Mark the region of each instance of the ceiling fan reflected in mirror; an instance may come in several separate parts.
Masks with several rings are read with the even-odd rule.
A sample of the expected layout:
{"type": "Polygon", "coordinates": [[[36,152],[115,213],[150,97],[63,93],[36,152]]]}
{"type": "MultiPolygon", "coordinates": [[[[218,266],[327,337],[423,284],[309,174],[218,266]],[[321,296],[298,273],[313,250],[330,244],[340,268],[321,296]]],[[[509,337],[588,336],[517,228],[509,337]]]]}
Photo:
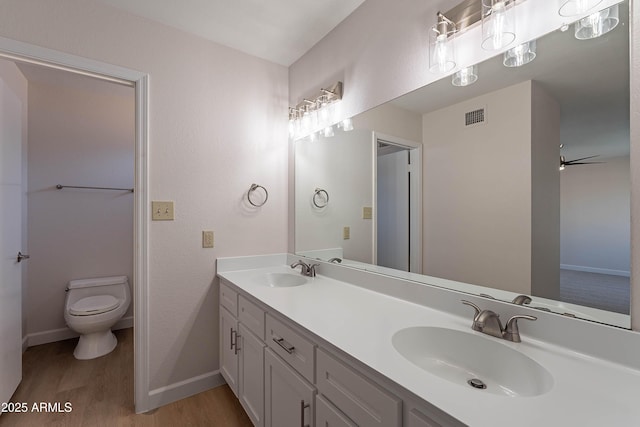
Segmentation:
{"type": "Polygon", "coordinates": [[[600,156],[598,155],[589,156],[572,160],[566,160],[564,156],[560,155],[560,165],[559,170],[564,170],[566,166],[579,165],[596,164],[603,163],[605,162],[583,162],[581,161],[589,159],[593,158],[598,157],[600,156]]]}

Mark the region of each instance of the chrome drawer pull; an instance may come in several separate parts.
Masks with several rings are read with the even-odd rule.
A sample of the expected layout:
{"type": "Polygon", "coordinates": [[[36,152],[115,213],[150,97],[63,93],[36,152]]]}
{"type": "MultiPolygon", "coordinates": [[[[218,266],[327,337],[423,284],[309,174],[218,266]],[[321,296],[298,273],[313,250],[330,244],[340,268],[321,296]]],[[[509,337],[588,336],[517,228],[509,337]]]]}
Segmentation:
{"type": "Polygon", "coordinates": [[[236,356],[240,350],[241,350],[238,345],[238,341],[240,337],[241,339],[241,335],[237,334],[237,331],[236,333],[236,337],[234,353],[236,356]]]}
{"type": "Polygon", "coordinates": [[[310,404],[305,404],[304,400],[301,400],[301,424],[300,422],[301,427],[309,427],[309,425],[304,423],[305,415],[305,409],[309,408],[310,406],[310,404]]]}
{"type": "Polygon", "coordinates": [[[276,339],[278,338],[273,338],[274,343],[275,342],[288,353],[291,354],[295,351],[295,347],[291,345],[282,338],[276,339]]]}
{"type": "Polygon", "coordinates": [[[236,331],[232,328],[230,328],[230,350],[233,350],[235,345],[236,347],[237,345],[237,331],[236,331]],[[235,336],[235,341],[234,339],[235,336]]]}

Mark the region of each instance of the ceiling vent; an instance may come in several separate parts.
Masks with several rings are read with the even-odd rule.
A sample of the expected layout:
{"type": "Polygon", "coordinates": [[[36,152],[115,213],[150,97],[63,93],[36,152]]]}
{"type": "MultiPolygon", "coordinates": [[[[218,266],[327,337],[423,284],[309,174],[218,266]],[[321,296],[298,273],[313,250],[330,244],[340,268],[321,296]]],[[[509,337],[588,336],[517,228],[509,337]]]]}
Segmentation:
{"type": "Polygon", "coordinates": [[[475,125],[484,124],[486,120],[485,108],[481,108],[465,113],[465,126],[471,126],[475,125]]]}

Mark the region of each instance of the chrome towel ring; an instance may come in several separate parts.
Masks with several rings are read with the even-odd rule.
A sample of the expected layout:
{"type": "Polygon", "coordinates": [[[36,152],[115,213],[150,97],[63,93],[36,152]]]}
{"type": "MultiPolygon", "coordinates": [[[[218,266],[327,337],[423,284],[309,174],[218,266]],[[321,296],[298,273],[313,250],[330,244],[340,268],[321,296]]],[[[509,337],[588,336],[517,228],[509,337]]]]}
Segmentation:
{"type": "Polygon", "coordinates": [[[316,188],[312,199],[314,205],[318,208],[323,208],[327,206],[329,202],[329,196],[326,190],[318,188],[316,188]]]}
{"type": "Polygon", "coordinates": [[[268,192],[265,187],[262,186],[254,183],[252,183],[247,193],[247,198],[250,204],[255,207],[260,207],[264,205],[267,201],[268,199],[268,192]],[[262,189],[264,193],[264,200],[260,202],[254,202],[251,197],[254,191],[258,190],[256,189],[262,189]]]}

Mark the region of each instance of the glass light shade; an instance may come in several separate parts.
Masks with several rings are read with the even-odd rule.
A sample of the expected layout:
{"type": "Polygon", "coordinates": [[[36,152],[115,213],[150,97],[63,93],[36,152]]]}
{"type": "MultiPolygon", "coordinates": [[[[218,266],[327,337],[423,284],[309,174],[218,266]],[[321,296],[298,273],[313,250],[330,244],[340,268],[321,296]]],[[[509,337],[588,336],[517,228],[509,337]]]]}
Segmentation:
{"type": "Polygon", "coordinates": [[[597,38],[613,30],[619,24],[619,15],[618,6],[617,4],[608,8],[592,14],[575,22],[575,37],[580,40],[597,38]]]}
{"type": "Polygon", "coordinates": [[[482,48],[486,50],[499,50],[511,44],[516,39],[515,24],[515,0],[482,0],[482,48]]]}
{"type": "Polygon", "coordinates": [[[452,85],[457,86],[466,86],[472,84],[478,80],[477,64],[469,67],[464,68],[456,72],[452,77],[452,85]]]}
{"type": "Polygon", "coordinates": [[[434,26],[430,32],[429,51],[429,70],[434,73],[445,73],[452,70],[456,66],[455,57],[455,46],[454,42],[455,34],[453,31],[439,31],[438,26],[434,26]]]}
{"type": "Polygon", "coordinates": [[[602,2],[602,0],[559,0],[559,10],[558,12],[560,16],[569,17],[579,15],[585,13],[594,8],[602,2]]]}
{"type": "Polygon", "coordinates": [[[509,50],[504,53],[503,65],[507,67],[519,67],[524,65],[534,60],[536,56],[536,41],[532,39],[532,41],[521,44],[509,50]]]}
{"type": "Polygon", "coordinates": [[[354,129],[353,126],[352,119],[350,118],[346,118],[348,119],[344,119],[341,123],[343,131],[351,131],[354,129]]]}
{"type": "Polygon", "coordinates": [[[334,133],[333,126],[329,126],[325,128],[324,127],[323,136],[327,138],[335,136],[334,135],[334,133]]]}

